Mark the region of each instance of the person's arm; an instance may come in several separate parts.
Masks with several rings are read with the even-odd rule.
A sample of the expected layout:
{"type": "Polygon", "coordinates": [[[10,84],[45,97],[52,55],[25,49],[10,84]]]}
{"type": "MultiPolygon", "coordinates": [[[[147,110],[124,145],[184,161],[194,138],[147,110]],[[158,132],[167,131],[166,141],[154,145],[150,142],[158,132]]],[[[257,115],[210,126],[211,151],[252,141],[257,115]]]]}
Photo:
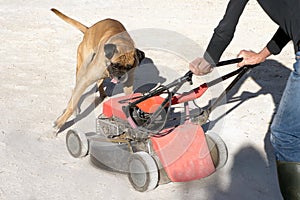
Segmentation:
{"type": "Polygon", "coordinates": [[[272,38],[268,43],[266,47],[265,47],[258,53],[252,51],[246,50],[242,50],[238,55],[238,57],[243,57],[243,61],[239,63],[238,64],[239,67],[246,65],[253,65],[261,63],[265,61],[267,57],[268,57],[273,54],[274,55],[275,55],[279,54],[286,44],[291,40],[289,36],[279,27],[276,32],[272,38]]]}
{"type": "Polygon", "coordinates": [[[189,65],[190,70],[196,75],[204,75],[212,71],[214,66],[218,63],[221,56],[224,51],[231,41],[234,35],[235,29],[241,15],[248,1],[249,0],[230,0],[227,7],[225,14],[223,18],[215,29],[214,33],[202,58],[197,58],[192,61],[189,65]]]}
{"type": "Polygon", "coordinates": [[[225,14],[223,18],[215,29],[212,37],[204,54],[204,56],[205,60],[214,65],[215,64],[219,62],[221,56],[231,41],[234,35],[234,33],[240,17],[248,1],[249,0],[230,0],[227,7],[225,14]]]}

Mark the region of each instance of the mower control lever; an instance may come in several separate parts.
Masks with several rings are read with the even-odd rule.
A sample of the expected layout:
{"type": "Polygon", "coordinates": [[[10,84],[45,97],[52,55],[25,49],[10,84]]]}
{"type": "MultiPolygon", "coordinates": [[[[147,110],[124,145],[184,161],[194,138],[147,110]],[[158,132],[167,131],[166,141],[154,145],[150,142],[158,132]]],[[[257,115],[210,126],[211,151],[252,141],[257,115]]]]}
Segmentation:
{"type": "Polygon", "coordinates": [[[185,81],[190,83],[191,86],[193,84],[192,79],[193,72],[192,71],[188,71],[182,78],[180,81],[180,82],[184,82],[185,81]]]}

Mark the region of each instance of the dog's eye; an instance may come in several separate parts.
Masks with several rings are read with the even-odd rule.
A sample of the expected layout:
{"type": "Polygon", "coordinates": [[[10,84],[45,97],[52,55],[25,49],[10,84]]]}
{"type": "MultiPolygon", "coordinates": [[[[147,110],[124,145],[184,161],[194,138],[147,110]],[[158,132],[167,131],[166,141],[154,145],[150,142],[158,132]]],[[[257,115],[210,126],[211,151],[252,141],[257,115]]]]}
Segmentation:
{"type": "Polygon", "coordinates": [[[112,68],[113,69],[118,69],[120,65],[117,63],[113,63],[110,65],[112,68]]]}
{"type": "Polygon", "coordinates": [[[127,64],[125,67],[126,69],[130,69],[133,68],[133,65],[131,65],[127,64]]]}

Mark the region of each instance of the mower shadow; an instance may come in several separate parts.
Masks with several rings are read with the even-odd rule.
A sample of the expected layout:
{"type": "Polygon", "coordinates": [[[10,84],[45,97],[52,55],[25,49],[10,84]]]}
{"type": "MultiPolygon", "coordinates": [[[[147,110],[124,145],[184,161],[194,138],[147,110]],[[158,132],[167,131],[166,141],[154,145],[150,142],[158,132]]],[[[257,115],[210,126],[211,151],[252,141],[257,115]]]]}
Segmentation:
{"type": "MultiPolygon", "coordinates": [[[[146,57],[135,70],[135,74],[134,91],[139,92],[149,91],[159,83],[162,84],[167,80],[159,75],[159,71],[154,63],[151,58],[146,57]]],[[[58,133],[60,133],[71,127],[78,122],[82,120],[92,113],[95,109],[97,107],[102,103],[104,99],[100,98],[98,94],[97,95],[98,89],[96,84],[92,88],[82,95],[78,104],[78,108],[81,108],[83,103],[85,99],[91,95],[94,95],[95,97],[94,101],[81,112],[73,119],[66,122],[59,131],[58,133]]],[[[103,82],[106,94],[109,97],[123,93],[123,88],[122,84],[117,84],[111,83],[109,79],[105,79],[103,82]]]]}
{"type": "MultiPolygon", "coordinates": [[[[270,126],[264,138],[264,150],[267,156],[267,160],[264,159],[259,150],[252,146],[247,146],[240,149],[233,157],[233,164],[230,169],[230,183],[224,190],[224,184],[222,184],[222,172],[217,173],[203,180],[187,183],[183,188],[183,194],[188,192],[191,193],[200,189],[206,190],[211,200],[251,199],[282,200],[277,181],[275,160],[269,138],[270,136],[270,126]],[[201,181],[208,181],[204,188],[199,188],[201,181]]],[[[272,121],[275,114],[288,78],[291,72],[291,70],[275,60],[267,60],[252,70],[239,81],[227,96],[227,103],[234,102],[239,102],[233,107],[217,119],[206,124],[204,127],[205,131],[212,129],[215,124],[223,117],[236,109],[236,108],[252,98],[262,95],[271,94],[273,102],[275,106],[272,121]],[[240,97],[233,97],[238,91],[247,78],[253,79],[261,88],[258,92],[252,93],[244,91],[240,97]]],[[[182,199],[186,199],[187,197],[183,195],[182,199]]]]}
{"type": "Polygon", "coordinates": [[[272,97],[276,109],[279,103],[289,75],[291,70],[286,67],[280,63],[274,60],[268,60],[259,65],[253,69],[239,81],[226,96],[226,104],[237,102],[239,103],[233,107],[217,119],[209,122],[210,129],[222,118],[226,116],[226,115],[230,113],[245,102],[260,95],[265,95],[270,94],[272,97]],[[239,90],[247,78],[250,78],[256,82],[261,88],[258,92],[254,93],[243,91],[239,97],[233,97],[239,90]]]}

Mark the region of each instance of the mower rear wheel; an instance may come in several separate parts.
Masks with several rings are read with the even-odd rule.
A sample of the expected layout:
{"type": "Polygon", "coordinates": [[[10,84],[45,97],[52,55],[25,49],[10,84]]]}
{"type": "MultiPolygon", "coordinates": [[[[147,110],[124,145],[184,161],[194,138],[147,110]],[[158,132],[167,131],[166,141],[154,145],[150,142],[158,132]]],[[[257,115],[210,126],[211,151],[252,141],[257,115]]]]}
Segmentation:
{"type": "Polygon", "coordinates": [[[216,133],[210,132],[208,133],[206,133],[206,138],[208,146],[213,162],[216,169],[220,169],[221,168],[226,164],[228,156],[228,153],[226,145],[219,135],[218,137],[218,135],[216,133]]]}
{"type": "Polygon", "coordinates": [[[66,143],[68,151],[73,157],[77,158],[86,156],[88,152],[88,140],[85,134],[81,134],[73,130],[69,130],[67,133],[66,138],[66,143]]]}
{"type": "Polygon", "coordinates": [[[145,152],[137,152],[133,154],[132,154],[130,158],[129,157],[128,177],[131,184],[136,190],[141,192],[153,190],[158,184],[159,180],[159,174],[157,165],[155,161],[152,156],[145,152]]]}

